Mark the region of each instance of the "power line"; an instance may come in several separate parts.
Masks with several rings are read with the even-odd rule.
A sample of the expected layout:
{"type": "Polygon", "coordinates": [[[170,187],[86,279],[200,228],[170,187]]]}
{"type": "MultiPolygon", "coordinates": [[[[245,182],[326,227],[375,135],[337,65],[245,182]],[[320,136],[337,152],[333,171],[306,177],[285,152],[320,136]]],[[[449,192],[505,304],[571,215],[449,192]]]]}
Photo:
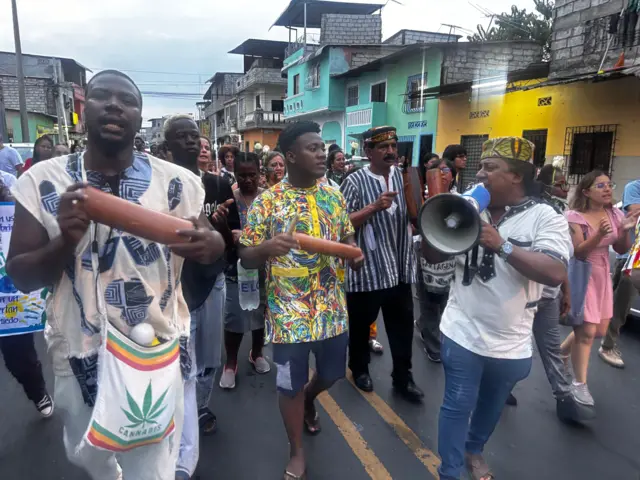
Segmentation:
{"type": "MultiPolygon", "coordinates": [[[[209,78],[211,75],[211,73],[198,73],[182,72],[154,71],[140,70],[126,69],[122,69],[118,68],[117,70],[124,72],[138,73],[161,74],[174,75],[197,76],[203,76],[209,78]]],[[[85,67],[90,70],[100,71],[112,69],[110,68],[85,67]]]]}

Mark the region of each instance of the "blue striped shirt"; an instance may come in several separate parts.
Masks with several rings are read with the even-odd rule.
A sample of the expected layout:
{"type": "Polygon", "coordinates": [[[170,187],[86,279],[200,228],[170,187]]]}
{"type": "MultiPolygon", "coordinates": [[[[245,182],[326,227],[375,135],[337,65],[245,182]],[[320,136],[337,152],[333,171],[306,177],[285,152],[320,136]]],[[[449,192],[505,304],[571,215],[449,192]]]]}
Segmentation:
{"type": "Polygon", "coordinates": [[[347,292],[366,292],[392,288],[401,283],[415,283],[417,276],[417,263],[412,243],[412,235],[405,198],[402,175],[398,168],[392,166],[387,183],[384,177],[373,174],[368,166],[348,176],[342,183],[341,190],[346,200],[349,214],[359,211],[376,201],[383,192],[388,191],[398,192],[391,207],[386,210],[375,213],[362,225],[356,229],[355,238],[365,257],[365,263],[358,272],[348,269],[347,282],[347,292]]]}

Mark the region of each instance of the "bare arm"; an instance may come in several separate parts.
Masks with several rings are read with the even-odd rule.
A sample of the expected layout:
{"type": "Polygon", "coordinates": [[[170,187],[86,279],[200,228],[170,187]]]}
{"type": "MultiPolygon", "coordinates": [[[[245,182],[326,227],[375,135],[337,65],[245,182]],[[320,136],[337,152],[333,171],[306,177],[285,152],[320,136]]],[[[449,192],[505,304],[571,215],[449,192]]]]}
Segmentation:
{"type": "Polygon", "coordinates": [[[621,221],[619,227],[619,237],[613,245],[614,250],[619,254],[624,254],[629,251],[632,245],[632,236],[630,231],[635,229],[640,213],[640,209],[629,209],[629,211],[621,221]]]}
{"type": "Polygon", "coordinates": [[[379,211],[375,203],[367,206],[360,210],[349,215],[351,221],[355,229],[364,224],[374,215],[379,211]]]}
{"type": "Polygon", "coordinates": [[[225,242],[221,234],[215,230],[203,212],[201,212],[198,219],[192,218],[194,226],[194,230],[179,231],[178,234],[190,240],[189,242],[171,245],[168,246],[174,253],[184,258],[190,259],[202,264],[211,264],[218,260],[224,253],[226,246],[225,242]]]}
{"type": "Polygon", "coordinates": [[[507,262],[525,277],[537,283],[554,287],[561,285],[567,276],[567,268],[563,262],[544,253],[528,251],[519,247],[514,246],[512,254],[508,257],[507,262]]]}
{"type": "Polygon", "coordinates": [[[392,204],[395,198],[399,194],[396,192],[388,191],[382,193],[375,202],[357,211],[350,214],[350,218],[354,228],[358,228],[368,221],[372,216],[381,211],[388,209],[392,204]]]}
{"type": "Polygon", "coordinates": [[[604,236],[599,229],[596,234],[585,240],[583,230],[581,224],[569,223],[572,241],[574,249],[574,256],[580,260],[585,260],[588,256],[599,244],[604,236]]]}
{"type": "MultiPolygon", "coordinates": [[[[541,251],[529,251],[513,245],[513,251],[507,258],[507,263],[528,279],[541,284],[555,287],[561,284],[567,275],[567,268],[564,260],[559,254],[549,250],[549,254],[541,251]],[[556,254],[558,258],[553,258],[556,254]]],[[[488,223],[483,221],[480,239],[480,243],[485,249],[489,249],[497,254],[500,250],[505,241],[501,236],[498,230],[488,223]]],[[[560,216],[561,221],[564,222],[564,228],[566,228],[566,221],[560,216]]]]}
{"type": "Polygon", "coordinates": [[[23,292],[30,292],[56,283],[60,278],[65,266],[72,258],[75,247],[65,241],[63,236],[59,236],[50,241],[48,234],[44,228],[21,204],[16,202],[15,209],[15,216],[7,264],[7,272],[18,289],[23,292]]]}
{"type": "Polygon", "coordinates": [[[291,249],[299,248],[298,242],[294,239],[293,235],[287,233],[278,235],[271,239],[267,240],[256,246],[250,247],[239,245],[238,253],[242,266],[247,269],[257,269],[264,265],[269,258],[287,255],[291,249]]]}

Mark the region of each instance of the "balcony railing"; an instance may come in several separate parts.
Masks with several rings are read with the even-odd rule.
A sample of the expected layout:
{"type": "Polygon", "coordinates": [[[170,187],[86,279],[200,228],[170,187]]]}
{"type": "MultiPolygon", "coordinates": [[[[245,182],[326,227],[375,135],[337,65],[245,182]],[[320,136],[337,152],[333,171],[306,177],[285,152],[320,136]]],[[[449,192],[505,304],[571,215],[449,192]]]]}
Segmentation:
{"type": "Polygon", "coordinates": [[[387,112],[386,103],[380,102],[372,102],[370,103],[352,106],[346,108],[346,128],[352,133],[356,133],[361,132],[373,126],[380,126],[386,124],[387,112]]]}
{"type": "Polygon", "coordinates": [[[373,109],[371,108],[364,109],[350,112],[347,113],[347,127],[362,126],[371,124],[373,109]]]}
{"type": "Polygon", "coordinates": [[[287,79],[282,77],[281,69],[276,68],[271,68],[253,67],[244,76],[237,80],[236,85],[236,92],[239,93],[249,88],[254,85],[271,84],[286,86],[287,82],[287,79]]]}
{"type": "Polygon", "coordinates": [[[237,120],[229,120],[226,122],[222,122],[217,124],[215,132],[218,138],[238,133],[237,120]]]}
{"type": "Polygon", "coordinates": [[[257,110],[246,115],[244,119],[244,124],[246,128],[270,128],[283,127],[285,123],[285,117],[283,112],[274,112],[259,110],[257,110]]]}
{"type": "MultiPolygon", "coordinates": [[[[290,56],[297,51],[304,47],[305,43],[305,39],[304,34],[297,39],[289,44],[285,50],[285,58],[290,56]]],[[[307,33],[307,39],[306,37],[307,50],[303,54],[309,53],[315,50],[320,42],[320,34],[312,33],[307,33]]]]}

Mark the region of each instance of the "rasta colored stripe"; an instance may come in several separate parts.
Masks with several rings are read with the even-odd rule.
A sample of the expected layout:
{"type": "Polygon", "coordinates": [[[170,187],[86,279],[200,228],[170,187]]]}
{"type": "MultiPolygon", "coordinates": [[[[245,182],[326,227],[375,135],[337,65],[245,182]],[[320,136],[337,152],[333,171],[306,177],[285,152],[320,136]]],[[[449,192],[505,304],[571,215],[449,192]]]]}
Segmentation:
{"type": "Polygon", "coordinates": [[[125,452],[140,447],[161,442],[164,438],[171,434],[175,429],[175,424],[173,418],[165,430],[151,437],[144,438],[137,440],[124,440],[106,430],[94,421],[87,435],[87,438],[91,444],[99,448],[117,452],[125,452]]]}
{"type": "Polygon", "coordinates": [[[143,371],[151,371],[160,369],[170,364],[178,358],[180,353],[178,340],[169,343],[166,348],[152,353],[147,353],[138,351],[132,348],[124,342],[113,335],[109,332],[107,340],[107,350],[120,360],[135,369],[143,371]]]}

